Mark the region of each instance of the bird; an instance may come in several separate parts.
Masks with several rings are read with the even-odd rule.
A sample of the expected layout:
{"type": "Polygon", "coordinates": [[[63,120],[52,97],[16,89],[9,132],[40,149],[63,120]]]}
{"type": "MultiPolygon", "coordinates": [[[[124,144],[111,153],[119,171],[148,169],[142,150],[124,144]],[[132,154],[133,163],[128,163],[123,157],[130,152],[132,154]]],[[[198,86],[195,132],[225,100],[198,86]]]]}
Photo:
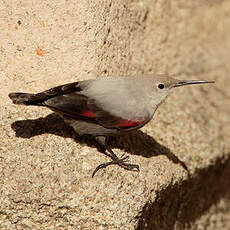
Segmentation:
{"type": "Polygon", "coordinates": [[[175,89],[182,86],[197,84],[214,83],[212,80],[178,80],[166,74],[149,74],[145,75],[140,75],[123,77],[119,76],[102,77],[65,84],[49,89],[39,93],[33,93],[13,92],[8,95],[14,104],[20,104],[30,106],[39,106],[46,107],[50,109],[61,116],[67,124],[71,126],[80,135],[90,135],[93,139],[101,152],[108,156],[111,160],[96,167],[92,174],[92,178],[99,169],[106,168],[107,166],[115,164],[127,170],[134,171],[139,171],[139,165],[135,164],[131,164],[127,162],[128,156],[118,157],[106,142],[107,137],[130,132],[139,129],[148,123],[152,118],[159,105],[163,103],[170,93],[175,89]]]}

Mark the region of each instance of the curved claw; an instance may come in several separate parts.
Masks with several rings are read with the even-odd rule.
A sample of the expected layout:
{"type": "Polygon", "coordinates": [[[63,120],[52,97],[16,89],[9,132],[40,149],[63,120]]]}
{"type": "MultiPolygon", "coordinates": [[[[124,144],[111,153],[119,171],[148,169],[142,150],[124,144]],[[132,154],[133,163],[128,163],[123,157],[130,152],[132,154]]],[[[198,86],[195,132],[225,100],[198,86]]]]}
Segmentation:
{"type": "Polygon", "coordinates": [[[99,169],[100,171],[100,169],[108,167],[109,165],[116,164],[125,169],[131,171],[135,171],[139,172],[140,171],[139,166],[140,165],[134,164],[129,164],[124,162],[129,158],[129,156],[125,156],[119,159],[120,158],[118,158],[112,161],[104,163],[101,164],[96,167],[92,174],[92,177],[94,177],[94,176],[99,169]]]}
{"type": "Polygon", "coordinates": [[[112,160],[112,161],[104,163],[101,164],[97,166],[93,172],[92,177],[94,177],[94,176],[99,169],[105,168],[109,166],[109,165],[116,164],[123,168],[127,170],[140,172],[139,165],[126,163],[126,160],[130,157],[123,154],[121,158],[118,158],[114,152],[112,150],[105,142],[105,136],[99,136],[94,138],[97,146],[99,146],[103,153],[107,156],[109,156],[112,160]],[[108,154],[107,152],[108,150],[108,154]]]}
{"type": "Polygon", "coordinates": [[[131,164],[125,163],[125,160],[129,158],[129,156],[125,156],[127,157],[124,157],[120,159],[119,160],[118,162],[114,162],[114,163],[119,165],[121,167],[127,170],[130,170],[131,171],[135,169],[139,172],[140,171],[139,169],[139,165],[133,164],[131,164]]]}
{"type": "Polygon", "coordinates": [[[94,176],[98,170],[103,169],[101,168],[106,168],[108,166],[112,164],[114,164],[114,162],[112,161],[104,163],[103,163],[97,166],[93,172],[92,175],[93,178],[94,176]]]}
{"type": "Polygon", "coordinates": [[[127,170],[140,172],[140,170],[139,165],[135,164],[127,164],[123,163],[125,164],[121,165],[120,164],[118,165],[127,170]]]}

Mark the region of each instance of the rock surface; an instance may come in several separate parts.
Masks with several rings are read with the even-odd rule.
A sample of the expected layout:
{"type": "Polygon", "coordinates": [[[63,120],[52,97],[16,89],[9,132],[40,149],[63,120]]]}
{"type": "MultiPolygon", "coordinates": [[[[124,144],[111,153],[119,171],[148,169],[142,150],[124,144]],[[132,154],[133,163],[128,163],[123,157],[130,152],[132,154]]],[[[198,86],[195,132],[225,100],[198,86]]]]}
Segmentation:
{"type": "Polygon", "coordinates": [[[230,106],[229,102],[230,74],[230,2],[226,0],[212,1],[185,1],[152,0],[140,1],[116,0],[75,1],[54,0],[50,1],[0,1],[0,77],[1,81],[0,102],[1,106],[0,117],[1,137],[0,154],[0,229],[175,229],[230,229],[230,106]],[[91,172],[99,164],[108,160],[87,141],[80,138],[56,116],[46,109],[13,105],[7,96],[9,92],[16,91],[38,92],[60,84],[107,75],[133,75],[138,73],[168,73],[179,78],[217,80],[215,85],[194,86],[178,89],[157,111],[153,120],[141,130],[120,138],[110,140],[115,152],[121,156],[124,152],[130,156],[130,161],[140,164],[140,173],[133,173],[114,166],[102,170],[92,179],[91,172]],[[189,175],[184,169],[181,162],[185,162],[189,171],[189,175]]]}

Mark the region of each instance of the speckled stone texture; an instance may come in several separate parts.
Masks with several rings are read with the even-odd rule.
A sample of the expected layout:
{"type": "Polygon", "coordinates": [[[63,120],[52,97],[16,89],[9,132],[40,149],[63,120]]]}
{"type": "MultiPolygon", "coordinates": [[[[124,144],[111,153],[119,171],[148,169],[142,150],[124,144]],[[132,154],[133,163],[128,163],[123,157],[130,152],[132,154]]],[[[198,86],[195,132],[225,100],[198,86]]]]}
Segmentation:
{"type": "Polygon", "coordinates": [[[0,77],[1,81],[0,100],[1,109],[0,114],[0,229],[109,229],[134,230],[207,229],[230,229],[230,90],[230,1],[226,0],[211,1],[205,0],[195,1],[145,0],[141,1],[119,0],[90,1],[86,0],[16,1],[0,1],[0,77]],[[141,130],[120,138],[110,140],[115,152],[120,156],[124,153],[130,156],[130,162],[139,164],[141,169],[140,173],[126,171],[116,166],[112,166],[102,170],[92,179],[90,174],[98,164],[109,160],[94,147],[89,140],[80,138],[58,117],[45,108],[17,106],[12,104],[7,95],[13,91],[38,92],[60,84],[108,75],[133,75],[139,73],[169,73],[179,79],[199,79],[216,80],[216,85],[190,86],[181,88],[174,92],[156,113],[153,120],[141,130]],[[181,162],[186,163],[189,173],[184,170],[181,162]]]}

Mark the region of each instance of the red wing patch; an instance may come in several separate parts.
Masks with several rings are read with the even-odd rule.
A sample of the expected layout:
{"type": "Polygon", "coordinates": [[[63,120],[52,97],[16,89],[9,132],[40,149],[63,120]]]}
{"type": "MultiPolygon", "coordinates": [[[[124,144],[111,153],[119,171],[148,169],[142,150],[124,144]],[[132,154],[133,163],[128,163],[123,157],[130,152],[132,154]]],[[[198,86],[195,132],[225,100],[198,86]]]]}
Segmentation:
{"type": "Polygon", "coordinates": [[[92,99],[88,99],[87,104],[88,109],[86,108],[82,109],[81,111],[81,115],[88,118],[92,119],[93,122],[98,122],[98,124],[106,128],[110,129],[117,128],[115,129],[126,130],[131,129],[139,126],[145,123],[149,119],[145,118],[135,118],[131,120],[122,118],[118,116],[112,114],[97,106],[94,100],[92,99]]]}
{"type": "Polygon", "coordinates": [[[144,120],[134,121],[123,119],[122,119],[119,124],[114,125],[114,127],[121,128],[129,128],[137,126],[144,122],[144,120]]]}
{"type": "Polygon", "coordinates": [[[86,111],[82,111],[81,114],[82,115],[86,117],[93,118],[95,118],[95,116],[92,111],[88,110],[86,111]]]}

